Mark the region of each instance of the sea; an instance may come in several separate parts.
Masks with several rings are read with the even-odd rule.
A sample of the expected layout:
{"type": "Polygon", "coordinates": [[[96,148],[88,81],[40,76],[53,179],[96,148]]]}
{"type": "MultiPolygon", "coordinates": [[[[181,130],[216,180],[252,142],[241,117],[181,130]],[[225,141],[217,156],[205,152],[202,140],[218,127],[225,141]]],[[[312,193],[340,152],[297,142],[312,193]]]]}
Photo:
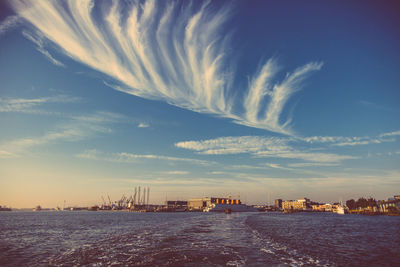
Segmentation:
{"type": "Polygon", "coordinates": [[[303,213],[285,214],[276,212],[242,213],[145,213],[94,211],[52,211],[26,212],[13,211],[0,213],[0,266],[400,266],[400,217],[353,215],[341,215],[330,213],[303,213]]]}

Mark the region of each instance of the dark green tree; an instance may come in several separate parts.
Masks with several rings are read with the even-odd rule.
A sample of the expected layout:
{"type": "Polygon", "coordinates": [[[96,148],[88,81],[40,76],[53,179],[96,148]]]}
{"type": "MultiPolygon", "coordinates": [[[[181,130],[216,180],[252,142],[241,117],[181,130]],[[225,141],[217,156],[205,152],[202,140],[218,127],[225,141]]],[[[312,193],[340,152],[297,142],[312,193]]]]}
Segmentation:
{"type": "Polygon", "coordinates": [[[356,201],[356,207],[359,208],[366,208],[368,206],[368,202],[366,198],[362,197],[360,198],[356,201]]]}
{"type": "Polygon", "coordinates": [[[351,210],[356,209],[356,201],[353,199],[348,200],[346,202],[346,206],[351,210]]]}
{"type": "Polygon", "coordinates": [[[377,203],[375,199],[371,197],[367,200],[367,203],[368,207],[373,207],[377,206],[377,203]]]}

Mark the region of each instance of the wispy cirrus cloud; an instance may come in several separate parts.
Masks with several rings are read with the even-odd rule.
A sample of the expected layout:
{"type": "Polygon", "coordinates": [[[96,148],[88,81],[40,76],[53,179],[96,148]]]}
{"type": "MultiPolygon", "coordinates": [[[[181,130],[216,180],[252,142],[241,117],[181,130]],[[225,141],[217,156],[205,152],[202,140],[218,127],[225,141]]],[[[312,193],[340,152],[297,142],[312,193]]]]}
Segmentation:
{"type": "Polygon", "coordinates": [[[251,136],[241,136],[239,137],[222,137],[214,139],[205,140],[199,141],[187,141],[179,142],[175,144],[176,147],[181,148],[198,151],[201,154],[217,155],[220,154],[233,154],[248,153],[253,154],[257,153],[261,151],[285,151],[290,149],[290,146],[288,144],[288,139],[284,138],[267,137],[251,136]]]}
{"type": "MultiPolygon", "coordinates": [[[[192,164],[209,165],[213,163],[209,161],[188,158],[184,158],[168,156],[149,154],[136,154],[124,152],[114,153],[108,153],[100,151],[95,149],[90,150],[86,150],[81,153],[76,155],[76,157],[85,159],[107,161],[111,162],[128,163],[136,163],[140,160],[157,160],[175,162],[191,163],[192,164]]],[[[184,173],[179,173],[182,174],[184,173]]]]}
{"type": "Polygon", "coordinates": [[[79,124],[85,125],[88,127],[103,125],[111,123],[131,123],[135,120],[130,120],[125,116],[121,114],[107,111],[97,111],[83,114],[65,113],[58,112],[47,108],[46,105],[53,104],[64,104],[79,103],[83,101],[81,98],[67,95],[54,95],[56,96],[51,96],[35,98],[0,98],[0,112],[14,112],[30,114],[47,115],[54,115],[62,117],[67,120],[65,125],[71,125],[75,126],[79,124]]]}
{"type": "Polygon", "coordinates": [[[18,16],[12,15],[14,16],[9,16],[4,19],[0,24],[0,36],[18,25],[20,23],[20,19],[18,16]]]}
{"type": "Polygon", "coordinates": [[[37,50],[41,53],[51,62],[55,65],[61,67],[65,67],[65,65],[61,62],[53,57],[48,50],[45,49],[45,43],[44,45],[45,40],[43,36],[40,32],[36,32],[35,36],[25,31],[23,31],[23,36],[25,37],[37,45],[37,50]]]}
{"type": "Polygon", "coordinates": [[[11,140],[0,145],[0,151],[2,151],[0,158],[14,157],[24,153],[30,148],[50,144],[65,142],[74,142],[86,139],[98,134],[108,134],[112,132],[112,129],[107,125],[121,121],[121,115],[114,113],[100,111],[95,113],[86,115],[72,116],[67,120],[56,127],[52,130],[50,130],[39,136],[32,136],[11,140]]]}
{"type": "Polygon", "coordinates": [[[77,97],[73,97],[65,95],[58,95],[54,96],[37,98],[0,98],[0,112],[13,112],[34,113],[38,113],[40,110],[34,109],[40,106],[51,103],[75,103],[80,101],[81,99],[77,97]]]}
{"type": "Polygon", "coordinates": [[[12,147],[16,147],[20,149],[34,146],[46,144],[57,141],[73,141],[81,139],[85,134],[81,130],[77,129],[62,129],[64,130],[59,130],[51,131],[41,136],[37,137],[30,137],[18,139],[12,141],[7,145],[12,147]]]}
{"type": "Polygon", "coordinates": [[[8,151],[4,150],[0,150],[0,159],[11,158],[15,157],[16,156],[12,153],[8,151]]]}
{"type": "MultiPolygon", "coordinates": [[[[325,152],[322,151],[331,151],[333,147],[358,146],[363,145],[380,144],[386,142],[396,142],[396,136],[400,136],[400,131],[395,131],[380,134],[374,137],[365,136],[361,137],[323,136],[317,136],[298,138],[300,137],[267,137],[255,136],[223,137],[212,139],[196,141],[184,141],[175,143],[175,147],[195,151],[200,154],[211,155],[249,154],[255,157],[264,158],[262,157],[285,159],[292,159],[301,160],[302,162],[288,164],[287,166],[291,168],[314,167],[327,167],[336,166],[342,161],[354,159],[358,159],[358,156],[325,152]],[[312,148],[308,147],[311,143],[312,148]]],[[[272,168],[288,168],[272,163],[266,166],[272,168]]],[[[247,166],[252,169],[265,168],[258,166],[247,166]]],[[[248,168],[245,165],[239,168],[248,168]]]]}
{"type": "MultiPolygon", "coordinates": [[[[330,136],[318,136],[298,138],[299,137],[272,137],[250,136],[228,137],[221,137],[213,139],[194,141],[184,141],[175,143],[175,147],[195,151],[200,154],[216,155],[240,154],[244,153],[252,155],[255,157],[264,157],[290,159],[297,159],[307,162],[295,163],[287,166],[292,167],[333,166],[345,160],[360,158],[356,156],[317,151],[314,149],[323,150],[329,150],[333,147],[355,146],[360,145],[380,144],[384,142],[396,142],[396,136],[400,136],[400,131],[394,131],[380,134],[374,137],[352,137],[330,136]],[[314,147],[311,149],[305,145],[311,143],[314,147]]],[[[269,167],[276,168],[283,167],[279,165],[270,164],[269,167]]]]}
{"type": "Polygon", "coordinates": [[[384,133],[379,135],[379,137],[389,137],[398,136],[400,135],[400,131],[392,131],[394,132],[390,132],[384,133]]]}
{"type": "Polygon", "coordinates": [[[382,133],[377,136],[373,137],[368,136],[358,137],[353,137],[331,136],[317,136],[302,138],[300,139],[308,143],[315,144],[329,144],[333,146],[353,146],[373,144],[379,144],[385,142],[391,142],[395,141],[396,136],[400,135],[400,131],[392,131],[394,132],[382,133]]]}
{"type": "Polygon", "coordinates": [[[366,107],[367,107],[378,110],[389,111],[394,111],[394,109],[383,105],[377,104],[373,102],[364,100],[359,100],[358,103],[366,107]]]}
{"type": "MultiPolygon", "coordinates": [[[[287,74],[281,81],[277,80],[277,75],[282,69],[274,59],[266,60],[260,69],[251,76],[244,96],[239,91],[244,87],[235,80],[236,74],[232,65],[234,53],[230,53],[230,30],[226,28],[226,22],[233,17],[233,7],[229,2],[223,5],[210,1],[201,2],[157,1],[139,1],[134,4],[127,4],[121,1],[110,2],[78,1],[61,2],[55,1],[28,1],[23,0],[10,2],[16,13],[36,28],[36,32],[32,33],[40,38],[28,37],[44,52],[42,36],[59,47],[64,54],[114,79],[115,89],[144,98],[163,100],[173,105],[194,111],[231,119],[237,123],[280,133],[291,134],[290,122],[291,118],[282,118],[282,113],[289,98],[302,87],[303,80],[311,73],[323,67],[321,62],[311,62],[287,74]]],[[[56,64],[48,54],[43,53],[56,64]]]]}
{"type": "MultiPolygon", "coordinates": [[[[305,149],[297,149],[290,143],[297,142],[295,138],[258,137],[260,136],[243,136],[239,137],[222,137],[214,139],[199,141],[189,141],[179,142],[174,145],[177,147],[196,151],[201,154],[219,155],[247,153],[257,157],[266,157],[292,159],[300,159],[305,161],[318,162],[338,162],[349,159],[355,159],[358,157],[347,155],[341,155],[330,153],[325,153],[312,151],[305,149]]],[[[280,166],[275,165],[271,165],[268,167],[276,168],[280,166]]]]}
{"type": "Polygon", "coordinates": [[[292,163],[287,165],[290,167],[295,168],[312,167],[334,167],[340,165],[337,163],[330,163],[312,162],[308,162],[306,163],[292,163]]]}
{"type": "Polygon", "coordinates": [[[261,151],[256,153],[256,156],[261,157],[270,157],[290,159],[300,159],[305,161],[318,162],[328,162],[326,163],[335,162],[340,162],[344,160],[355,159],[360,158],[356,156],[346,155],[340,155],[332,153],[326,153],[307,151],[302,151],[294,149],[293,150],[285,151],[274,152],[268,151],[261,151]]]}
{"type": "Polygon", "coordinates": [[[186,175],[190,173],[187,171],[169,171],[167,172],[166,173],[166,174],[171,175],[186,175]]]}
{"type": "Polygon", "coordinates": [[[139,123],[137,127],[140,128],[147,128],[151,126],[147,123],[141,122],[143,123],[139,123]]]}

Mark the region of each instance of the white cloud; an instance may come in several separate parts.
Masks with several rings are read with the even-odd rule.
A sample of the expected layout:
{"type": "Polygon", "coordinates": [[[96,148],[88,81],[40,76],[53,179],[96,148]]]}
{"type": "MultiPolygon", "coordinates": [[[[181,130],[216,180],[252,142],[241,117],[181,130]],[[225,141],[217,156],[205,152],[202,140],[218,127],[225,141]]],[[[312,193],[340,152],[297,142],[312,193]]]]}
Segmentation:
{"type": "Polygon", "coordinates": [[[292,159],[299,159],[314,162],[339,162],[343,160],[354,159],[358,158],[358,157],[346,155],[341,155],[330,153],[313,152],[313,151],[295,149],[290,143],[302,141],[298,139],[288,138],[265,137],[253,136],[242,136],[240,137],[222,137],[214,139],[199,141],[189,141],[179,142],[174,145],[177,147],[197,151],[196,153],[213,155],[234,154],[247,153],[257,157],[268,157],[292,159]]]}
{"type": "Polygon", "coordinates": [[[365,140],[363,141],[355,141],[343,142],[335,144],[332,145],[337,146],[349,146],[366,145],[371,144],[373,143],[378,144],[382,143],[382,140],[365,140]]]}
{"type": "Polygon", "coordinates": [[[201,141],[189,141],[179,142],[175,144],[176,147],[181,148],[197,151],[202,154],[212,154],[216,155],[221,154],[228,154],[251,153],[256,153],[262,150],[275,151],[281,151],[289,149],[289,147],[287,144],[287,139],[271,137],[270,138],[266,138],[255,136],[242,136],[240,137],[223,137],[201,141]]]}
{"type": "Polygon", "coordinates": [[[287,74],[285,79],[281,83],[277,84],[272,83],[272,80],[279,69],[275,61],[270,59],[266,63],[258,74],[251,81],[247,96],[245,100],[246,118],[237,120],[239,123],[250,126],[255,127],[259,125],[268,125],[267,129],[275,132],[290,133],[288,126],[292,118],[289,118],[283,125],[279,121],[281,112],[290,96],[301,88],[301,83],[311,71],[319,70],[322,66],[322,63],[310,63],[302,67],[297,69],[292,74],[287,74]],[[265,98],[267,96],[269,103],[265,111],[261,110],[261,106],[265,98]],[[262,115],[259,114],[261,111],[262,115]]]}
{"type": "Polygon", "coordinates": [[[387,137],[396,136],[400,135],[400,131],[394,131],[392,132],[384,133],[378,136],[383,137],[387,137]]]}
{"type": "Polygon", "coordinates": [[[209,172],[209,174],[214,175],[227,175],[227,174],[231,175],[232,173],[231,172],[217,171],[213,171],[209,172]]]}
{"type": "Polygon", "coordinates": [[[337,166],[340,164],[336,163],[326,163],[312,162],[309,162],[305,163],[294,163],[288,164],[288,166],[294,168],[311,167],[328,167],[337,166]]]}
{"type": "Polygon", "coordinates": [[[139,123],[138,126],[138,128],[147,128],[151,126],[147,123],[139,123]]]}
{"type": "Polygon", "coordinates": [[[60,67],[65,67],[65,65],[61,62],[57,60],[51,55],[49,51],[44,48],[44,38],[40,32],[37,32],[36,35],[38,37],[36,37],[25,31],[23,31],[23,35],[28,39],[37,45],[37,50],[41,53],[51,62],[55,65],[59,66],[60,67]]]}
{"type": "Polygon", "coordinates": [[[190,172],[184,171],[170,171],[166,172],[168,175],[186,175],[190,172]]]}
{"type": "Polygon", "coordinates": [[[304,141],[310,143],[335,143],[342,142],[345,140],[350,141],[348,140],[352,140],[352,138],[341,137],[335,136],[337,137],[331,136],[314,136],[310,137],[306,137],[301,139],[304,141]]]}
{"type": "Polygon", "coordinates": [[[288,170],[292,170],[292,169],[284,167],[278,164],[273,163],[269,163],[265,165],[268,166],[270,168],[279,169],[288,170]]]}
{"type": "Polygon", "coordinates": [[[38,110],[34,110],[34,108],[45,104],[52,103],[72,103],[79,102],[80,98],[63,95],[59,95],[55,96],[46,97],[38,98],[29,98],[31,99],[23,98],[0,98],[0,112],[13,112],[34,113],[39,112],[38,110]]]}
{"type": "Polygon", "coordinates": [[[59,142],[71,142],[83,140],[97,134],[112,133],[111,129],[106,126],[109,124],[118,122],[119,114],[107,112],[97,112],[89,115],[72,117],[68,121],[61,124],[53,130],[47,132],[40,136],[28,137],[12,140],[1,145],[0,146],[0,150],[10,151],[9,153],[16,155],[23,153],[28,149],[35,146],[58,143],[59,142]]]}
{"type": "Polygon", "coordinates": [[[4,150],[0,150],[0,159],[11,158],[15,157],[16,156],[12,153],[4,150]]]}
{"type": "Polygon", "coordinates": [[[393,142],[397,140],[393,138],[389,139],[386,137],[392,137],[400,135],[400,131],[393,131],[395,132],[384,133],[379,135],[375,137],[366,136],[360,137],[353,137],[331,136],[317,136],[302,138],[298,139],[308,143],[315,144],[330,144],[333,146],[356,146],[360,145],[379,144],[383,142],[393,142]]]}
{"type": "Polygon", "coordinates": [[[307,161],[316,162],[339,162],[344,160],[353,159],[357,159],[358,157],[346,155],[341,155],[330,153],[321,153],[309,152],[305,152],[294,150],[290,151],[283,151],[277,152],[263,151],[257,152],[256,156],[263,157],[273,157],[278,158],[295,159],[299,159],[307,161]]]}
{"type": "Polygon", "coordinates": [[[19,24],[20,20],[18,16],[12,15],[14,16],[9,16],[0,23],[0,36],[5,33],[9,30],[15,27],[19,24]]]}
{"type": "Polygon", "coordinates": [[[224,23],[233,16],[232,6],[228,3],[219,8],[213,6],[215,2],[207,1],[195,6],[190,2],[179,3],[175,1],[147,1],[125,6],[123,1],[104,3],[105,7],[97,7],[104,2],[84,1],[70,1],[66,2],[48,1],[29,1],[21,0],[11,2],[16,13],[34,26],[38,32],[24,35],[35,42],[39,50],[55,64],[63,64],[56,60],[43,47],[44,38],[59,47],[64,54],[114,79],[114,88],[123,92],[150,99],[159,99],[176,106],[198,112],[211,114],[231,119],[240,124],[286,134],[290,134],[290,116],[285,122],[281,122],[281,114],[288,100],[302,85],[303,80],[312,72],[321,69],[322,63],[312,62],[296,69],[279,82],[276,77],[280,69],[275,59],[267,60],[257,73],[251,76],[245,99],[237,99],[240,86],[234,80],[236,74],[232,65],[234,53],[230,54],[230,32],[224,23]]]}
{"type": "Polygon", "coordinates": [[[83,123],[88,123],[94,125],[99,125],[103,124],[114,123],[123,122],[127,120],[127,119],[124,115],[117,113],[105,111],[98,111],[93,113],[82,115],[74,116],[70,117],[75,121],[83,123]]]}
{"type": "Polygon", "coordinates": [[[160,155],[146,154],[136,154],[123,152],[117,153],[107,153],[94,149],[90,150],[86,150],[75,156],[81,158],[94,160],[98,160],[114,162],[125,163],[131,163],[138,162],[138,160],[157,160],[177,162],[191,163],[192,164],[209,165],[213,163],[209,161],[187,158],[183,158],[167,156],[160,155]]]}
{"type": "MultiPolygon", "coordinates": [[[[385,133],[381,134],[376,137],[370,137],[366,136],[362,137],[323,136],[303,137],[305,138],[295,137],[283,137],[279,138],[275,137],[248,136],[230,137],[221,137],[214,139],[195,141],[183,141],[175,144],[176,147],[195,151],[200,154],[215,155],[240,154],[243,153],[250,154],[256,157],[264,157],[290,159],[298,159],[308,162],[298,163],[297,167],[322,166],[333,166],[344,160],[357,159],[357,156],[321,152],[320,150],[330,150],[334,147],[338,147],[362,145],[379,144],[386,142],[396,142],[395,136],[400,135],[400,131],[393,132],[385,133]],[[304,146],[311,143],[313,147],[306,146],[304,146]],[[389,139],[388,137],[394,137],[389,139]]],[[[279,167],[279,165],[270,165],[270,167],[279,167]]],[[[296,168],[296,165],[291,166],[296,168]]]]}
{"type": "Polygon", "coordinates": [[[56,141],[71,141],[80,140],[84,135],[83,131],[79,129],[65,129],[57,131],[52,131],[47,133],[42,136],[33,138],[23,138],[11,141],[9,144],[9,146],[21,148],[25,148],[33,146],[47,144],[56,141]]]}

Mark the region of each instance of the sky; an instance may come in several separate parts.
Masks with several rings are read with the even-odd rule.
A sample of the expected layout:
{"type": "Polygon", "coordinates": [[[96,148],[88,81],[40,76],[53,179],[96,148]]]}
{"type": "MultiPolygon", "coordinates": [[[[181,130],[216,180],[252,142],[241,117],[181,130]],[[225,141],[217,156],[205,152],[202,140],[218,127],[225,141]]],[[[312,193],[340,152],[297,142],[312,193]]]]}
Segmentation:
{"type": "Polygon", "coordinates": [[[394,1],[52,1],[14,1],[0,1],[0,204],[18,208],[40,206],[45,207],[68,206],[100,204],[108,194],[113,201],[132,194],[135,186],[150,187],[150,202],[160,204],[167,200],[185,200],[189,198],[212,196],[219,197],[234,196],[249,204],[272,204],[275,198],[294,199],[306,197],[319,202],[334,202],[363,196],[384,199],[400,193],[400,30],[399,4],[394,1]]]}

